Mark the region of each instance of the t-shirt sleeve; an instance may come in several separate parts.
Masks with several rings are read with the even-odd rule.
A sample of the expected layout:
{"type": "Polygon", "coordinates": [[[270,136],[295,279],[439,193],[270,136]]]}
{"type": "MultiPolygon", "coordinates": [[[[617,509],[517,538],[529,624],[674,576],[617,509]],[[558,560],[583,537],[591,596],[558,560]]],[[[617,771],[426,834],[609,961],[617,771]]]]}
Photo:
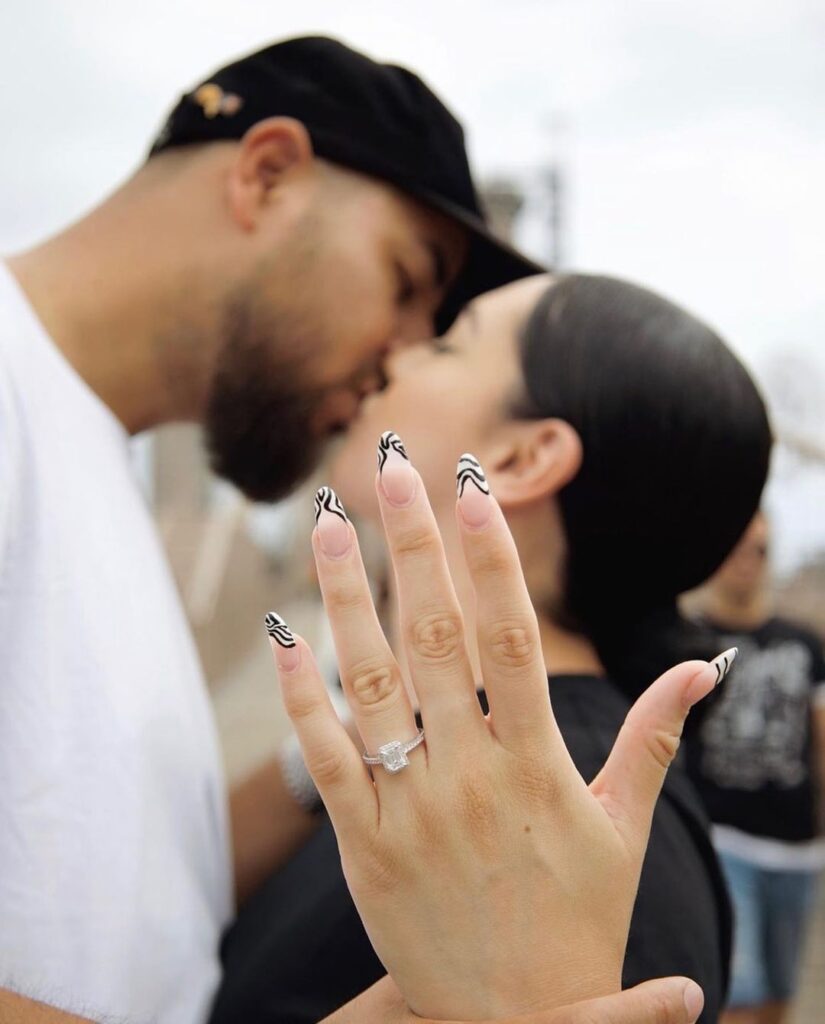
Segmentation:
{"type": "Polygon", "coordinates": [[[21,454],[21,433],[19,417],[14,400],[14,395],[7,367],[0,351],[0,577],[5,572],[7,553],[13,529],[13,514],[19,499],[21,454]]]}
{"type": "Polygon", "coordinates": [[[12,423],[10,403],[8,399],[8,386],[5,376],[5,369],[0,361],[0,572],[2,572],[5,562],[5,553],[10,527],[10,516],[13,488],[13,465],[15,458],[15,431],[12,423]]]}

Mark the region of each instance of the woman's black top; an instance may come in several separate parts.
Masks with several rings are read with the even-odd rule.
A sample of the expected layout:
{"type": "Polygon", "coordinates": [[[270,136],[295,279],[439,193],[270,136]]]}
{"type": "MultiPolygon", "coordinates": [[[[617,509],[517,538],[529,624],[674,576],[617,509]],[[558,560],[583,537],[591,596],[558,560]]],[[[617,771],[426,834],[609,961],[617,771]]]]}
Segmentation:
{"type": "MultiPolygon", "coordinates": [[[[344,881],[334,831],[326,817],[319,830],[288,864],[267,881],[243,909],[225,939],[223,949],[224,979],[214,1006],[211,1024],[307,1024],[321,1020],[380,978],[385,973],[368,940],[344,881]]],[[[680,769],[672,768],[657,807],[633,916],[623,975],[625,988],[658,976],[685,975],[699,982],[706,996],[702,1024],[714,1023],[723,1006],[727,984],[731,929],[729,904],[699,801],[680,769]]],[[[585,780],[590,781],[604,765],[629,704],[608,679],[589,676],[553,676],[549,682],[555,716],[572,757],[585,780]]]]}

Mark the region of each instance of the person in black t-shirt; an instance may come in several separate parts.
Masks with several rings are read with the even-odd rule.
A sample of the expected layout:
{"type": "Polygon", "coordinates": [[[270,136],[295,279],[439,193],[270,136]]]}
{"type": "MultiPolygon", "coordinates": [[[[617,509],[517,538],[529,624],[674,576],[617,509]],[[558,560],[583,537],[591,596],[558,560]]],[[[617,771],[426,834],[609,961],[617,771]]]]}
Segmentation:
{"type": "MultiPolygon", "coordinates": [[[[680,309],[643,289],[608,278],[568,275],[553,281],[537,278],[477,299],[439,342],[397,352],[389,361],[387,389],[366,402],[330,470],[332,482],[349,510],[368,520],[377,517],[374,474],[369,467],[376,437],[390,424],[399,431],[424,482],[440,529],[463,617],[471,661],[476,667],[474,593],[461,553],[453,488],[444,485],[460,454],[470,448],[478,456],[514,536],[538,618],[555,717],[574,761],[588,782],[598,773],[634,694],[680,656],[648,657],[660,632],[676,623],[676,595],[706,578],[725,557],[758,507],[772,441],[763,404],[747,373],[715,334],[680,309]]],[[[325,819],[313,839],[250,901],[224,944],[225,981],[213,1011],[213,1024],[314,1021],[382,972],[345,886],[333,831],[325,819]]],[[[656,811],[625,960],[624,983],[680,972],[696,979],[705,991],[704,1024],[715,1021],[725,999],[730,935],[727,897],[701,807],[685,776],[673,770],[656,811]]],[[[394,594],[389,603],[388,636],[395,637],[394,594]]],[[[666,750],[676,737],[661,737],[666,750]]]]}
{"type": "Polygon", "coordinates": [[[738,546],[700,594],[703,625],[714,633],[719,644],[738,646],[739,655],[726,686],[699,712],[690,730],[686,762],[714,825],[713,834],[733,896],[736,920],[729,1021],[780,1021],[793,992],[807,918],[812,907],[814,882],[825,865],[825,840],[821,833],[823,784],[825,780],[825,666],[821,641],[811,632],[772,614],[769,590],[769,525],[765,514],[757,513],[738,546]]]}

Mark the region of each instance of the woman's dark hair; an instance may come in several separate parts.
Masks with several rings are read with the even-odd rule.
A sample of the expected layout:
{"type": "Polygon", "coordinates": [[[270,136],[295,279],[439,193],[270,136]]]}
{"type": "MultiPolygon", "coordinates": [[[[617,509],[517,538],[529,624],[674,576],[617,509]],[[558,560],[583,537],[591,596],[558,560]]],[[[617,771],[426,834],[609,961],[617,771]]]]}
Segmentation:
{"type": "Polygon", "coordinates": [[[559,277],[542,296],[526,322],[521,339],[525,397],[515,411],[520,416],[563,419],[578,431],[584,451],[580,472],[558,495],[567,548],[562,604],[555,617],[591,638],[609,675],[633,697],[667,666],[684,657],[714,655],[677,615],[676,597],[709,577],[734,546],[757,509],[768,470],[772,436],[764,403],[746,369],[713,331],[679,307],[642,287],[607,277],[575,274],[559,277]]]}

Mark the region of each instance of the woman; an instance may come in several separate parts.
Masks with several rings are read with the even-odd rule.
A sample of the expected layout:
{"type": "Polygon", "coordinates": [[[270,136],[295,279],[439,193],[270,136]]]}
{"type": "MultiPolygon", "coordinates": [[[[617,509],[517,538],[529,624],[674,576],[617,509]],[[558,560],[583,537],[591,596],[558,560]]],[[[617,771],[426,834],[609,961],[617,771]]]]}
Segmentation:
{"type": "MultiPolygon", "coordinates": [[[[459,480],[468,495],[493,489],[515,540],[534,606],[556,719],[576,765],[586,780],[600,771],[628,708],[627,699],[681,654],[675,596],[708,576],[730,550],[756,508],[767,471],[771,439],[763,404],[744,369],[710,330],[668,302],[641,289],[610,279],[574,275],[554,281],[537,277],[477,299],[439,343],[398,352],[389,365],[387,390],[367,400],[333,467],[332,481],[350,512],[375,519],[379,511],[367,458],[378,434],[393,425],[426,484],[469,637],[474,635],[476,593],[464,559],[450,470],[469,448],[486,469],[486,484],[475,462],[462,462],[459,480]]],[[[705,1021],[715,1020],[724,998],[729,925],[722,885],[692,792],[674,775],[657,810],[633,919],[624,972],[624,984],[663,974],[684,973],[698,980],[706,992],[705,1021]]],[[[347,894],[332,831],[324,827],[273,884],[268,895],[290,908],[257,953],[267,965],[267,983],[257,994],[258,1019],[317,1020],[383,972],[347,894]]],[[[383,445],[381,486],[391,489],[404,472],[405,449],[393,439],[383,445]]],[[[471,642],[467,649],[476,681],[484,678],[482,660],[471,642]]],[[[227,956],[249,956],[239,930],[227,956]]],[[[436,651],[443,645],[443,624],[436,623],[431,640],[436,651]]]]}

